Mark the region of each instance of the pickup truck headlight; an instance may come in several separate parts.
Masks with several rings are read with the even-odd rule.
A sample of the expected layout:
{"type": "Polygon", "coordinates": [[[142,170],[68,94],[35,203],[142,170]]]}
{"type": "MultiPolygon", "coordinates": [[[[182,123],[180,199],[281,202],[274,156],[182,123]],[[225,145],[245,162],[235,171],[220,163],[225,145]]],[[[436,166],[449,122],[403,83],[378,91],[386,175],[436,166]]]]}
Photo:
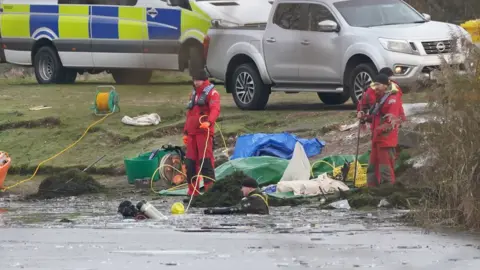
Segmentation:
{"type": "Polygon", "coordinates": [[[379,38],[380,43],[381,43],[385,50],[395,52],[411,54],[415,54],[416,53],[408,42],[404,40],[397,40],[391,39],[379,38]]]}

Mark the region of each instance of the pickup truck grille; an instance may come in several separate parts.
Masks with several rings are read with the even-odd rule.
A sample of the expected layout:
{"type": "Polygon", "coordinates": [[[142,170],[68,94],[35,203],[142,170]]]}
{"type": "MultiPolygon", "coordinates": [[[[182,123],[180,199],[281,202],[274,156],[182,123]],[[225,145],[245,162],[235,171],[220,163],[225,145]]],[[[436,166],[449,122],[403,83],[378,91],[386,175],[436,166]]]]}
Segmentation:
{"type": "Polygon", "coordinates": [[[452,42],[454,41],[450,40],[445,40],[441,41],[428,41],[422,42],[422,46],[424,47],[426,53],[430,55],[431,54],[438,54],[451,53],[453,49],[452,42]]]}

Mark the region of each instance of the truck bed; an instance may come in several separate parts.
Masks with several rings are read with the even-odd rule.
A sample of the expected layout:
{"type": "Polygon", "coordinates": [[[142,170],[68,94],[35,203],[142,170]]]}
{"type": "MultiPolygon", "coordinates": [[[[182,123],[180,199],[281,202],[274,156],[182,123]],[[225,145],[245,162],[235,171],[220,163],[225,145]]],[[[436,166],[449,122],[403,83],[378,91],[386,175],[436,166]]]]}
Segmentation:
{"type": "Polygon", "coordinates": [[[231,57],[228,53],[239,53],[231,50],[232,48],[240,46],[247,46],[252,50],[262,54],[262,41],[266,24],[253,24],[235,27],[218,27],[210,28],[207,35],[210,37],[207,61],[207,68],[212,77],[224,81],[225,79],[225,72],[227,69],[228,62],[231,57]]]}

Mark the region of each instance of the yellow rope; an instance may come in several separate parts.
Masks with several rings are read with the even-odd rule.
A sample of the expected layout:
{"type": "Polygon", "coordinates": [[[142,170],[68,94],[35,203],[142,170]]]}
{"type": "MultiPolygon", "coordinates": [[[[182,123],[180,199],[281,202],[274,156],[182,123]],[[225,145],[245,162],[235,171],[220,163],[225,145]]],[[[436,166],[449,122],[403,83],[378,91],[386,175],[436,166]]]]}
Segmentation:
{"type": "MultiPolygon", "coordinates": [[[[210,131],[211,130],[207,129],[207,138],[205,144],[205,148],[203,152],[202,165],[201,163],[200,168],[196,176],[192,177],[191,181],[195,181],[194,191],[190,197],[190,199],[185,211],[186,212],[188,211],[193,198],[193,194],[197,191],[202,195],[202,194],[197,186],[199,181],[195,180],[201,177],[204,179],[208,179],[214,182],[217,180],[200,174],[201,170],[203,166],[203,162],[205,159],[206,150],[207,150],[210,131]]],[[[154,181],[154,177],[157,172],[165,167],[168,167],[181,174],[187,179],[187,175],[173,166],[167,164],[163,164],[157,168],[152,175],[150,183],[151,192],[158,193],[153,186],[154,181]]],[[[220,127],[215,122],[215,125],[219,131],[226,151],[228,154],[228,148],[224,137],[220,127]]],[[[171,191],[179,189],[189,185],[185,182],[184,184],[167,189],[167,191],[171,191]]],[[[201,119],[206,116],[202,116],[199,120],[201,123],[201,119]]]]}
{"type": "Polygon", "coordinates": [[[94,122],[89,126],[87,128],[79,139],[56,154],[49,158],[39,163],[34,172],[32,176],[26,179],[20,181],[10,186],[5,187],[1,190],[4,191],[8,190],[28,181],[32,180],[36,175],[38,171],[41,166],[42,165],[47,162],[54,159],[70,149],[83,139],[91,128],[103,121],[109,116],[113,113],[108,113],[100,119],[94,122]]]}
{"type": "MultiPolygon", "coordinates": [[[[368,164],[362,164],[358,162],[357,163],[358,168],[357,173],[357,183],[355,183],[357,187],[364,186],[366,183],[366,171],[364,168],[368,166],[368,164]]],[[[311,177],[314,177],[314,174],[313,169],[317,164],[324,163],[331,167],[332,169],[332,175],[335,177],[341,174],[341,171],[343,167],[343,165],[342,165],[335,167],[335,164],[332,164],[324,160],[319,160],[315,162],[314,162],[311,167],[310,169],[311,173],[311,177]]],[[[347,175],[347,179],[353,181],[354,174],[355,174],[354,170],[355,166],[351,166],[347,175]]]]}
{"type": "Polygon", "coordinates": [[[109,97],[110,93],[108,92],[100,92],[102,93],[98,93],[96,99],[96,106],[98,110],[104,112],[109,111],[109,97]]]}
{"type": "MultiPolygon", "coordinates": [[[[45,160],[39,163],[34,172],[32,176],[26,179],[20,181],[12,185],[5,187],[0,190],[3,192],[12,188],[13,188],[33,179],[36,175],[40,167],[45,163],[49,161],[54,159],[62,154],[72,148],[83,139],[91,128],[105,120],[109,116],[114,112],[110,112],[105,115],[100,119],[90,124],[84,132],[79,139],[56,154],[45,160]]],[[[110,93],[98,93],[96,97],[96,103],[97,107],[105,111],[109,110],[108,106],[109,96],[110,93]]]]}

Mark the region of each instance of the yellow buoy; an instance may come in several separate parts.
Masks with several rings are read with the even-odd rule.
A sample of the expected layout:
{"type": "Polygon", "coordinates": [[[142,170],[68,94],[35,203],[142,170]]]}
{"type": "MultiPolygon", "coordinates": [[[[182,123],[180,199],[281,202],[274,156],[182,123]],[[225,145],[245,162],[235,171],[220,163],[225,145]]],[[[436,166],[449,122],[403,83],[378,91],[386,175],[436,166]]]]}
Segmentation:
{"type": "Polygon", "coordinates": [[[473,20],[467,21],[460,25],[468,32],[469,32],[472,37],[472,41],[475,43],[480,42],[480,19],[476,19],[478,20],[473,20]]]}
{"type": "Polygon", "coordinates": [[[184,206],[183,204],[179,202],[175,202],[172,206],[171,209],[171,213],[175,215],[178,214],[184,214],[185,210],[184,206]]]}

